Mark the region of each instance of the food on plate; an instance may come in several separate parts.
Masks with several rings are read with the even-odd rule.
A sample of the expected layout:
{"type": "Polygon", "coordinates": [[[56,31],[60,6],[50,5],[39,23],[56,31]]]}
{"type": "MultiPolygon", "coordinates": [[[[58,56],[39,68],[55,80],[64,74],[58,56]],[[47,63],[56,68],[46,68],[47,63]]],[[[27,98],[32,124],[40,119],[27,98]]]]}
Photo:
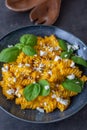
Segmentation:
{"type": "Polygon", "coordinates": [[[53,35],[43,37],[39,36],[36,36],[32,34],[23,34],[25,35],[21,36],[18,43],[14,45],[8,45],[8,48],[2,50],[0,54],[0,62],[4,62],[4,63],[1,69],[2,71],[2,78],[0,82],[0,87],[1,85],[2,89],[3,94],[8,98],[6,99],[15,100],[16,105],[21,105],[21,109],[36,109],[42,112],[46,111],[46,113],[52,112],[53,111],[57,108],[61,111],[62,111],[66,110],[69,106],[71,101],[71,97],[75,96],[82,92],[84,88],[84,84],[87,80],[87,76],[83,74],[82,70],[78,67],[81,66],[87,67],[87,63],[83,58],[76,55],[76,51],[79,49],[79,45],[70,44],[65,41],[61,39],[57,38],[53,35]]]}

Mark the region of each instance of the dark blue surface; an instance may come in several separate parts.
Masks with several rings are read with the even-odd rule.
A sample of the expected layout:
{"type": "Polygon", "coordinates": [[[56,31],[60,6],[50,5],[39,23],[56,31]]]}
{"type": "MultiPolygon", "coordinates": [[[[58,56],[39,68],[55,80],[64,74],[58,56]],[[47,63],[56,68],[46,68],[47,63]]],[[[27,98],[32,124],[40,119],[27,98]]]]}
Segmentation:
{"type": "MultiPolygon", "coordinates": [[[[30,123],[26,123],[22,121],[16,120],[18,119],[13,118],[1,110],[0,111],[0,130],[30,130],[45,130],[43,129],[50,130],[48,129],[53,130],[87,130],[87,104],[83,109],[78,112],[78,113],[71,117],[62,121],[45,125],[38,125],[30,123]]],[[[60,14],[59,21],[58,19],[54,25],[58,27],[62,28],[62,29],[72,33],[86,43],[87,43],[87,0],[63,0],[63,1],[60,14]]],[[[3,0],[0,0],[0,37],[2,37],[8,33],[10,31],[12,31],[18,28],[28,25],[32,25],[28,18],[28,12],[22,13],[16,13],[9,10],[5,7],[4,2],[3,0]]]]}

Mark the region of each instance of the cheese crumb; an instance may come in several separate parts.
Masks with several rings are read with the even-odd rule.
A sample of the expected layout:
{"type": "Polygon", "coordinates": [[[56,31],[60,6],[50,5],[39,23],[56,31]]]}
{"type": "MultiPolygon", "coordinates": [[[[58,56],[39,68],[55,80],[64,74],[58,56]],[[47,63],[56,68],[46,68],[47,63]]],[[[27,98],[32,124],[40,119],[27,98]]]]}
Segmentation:
{"type": "Polygon", "coordinates": [[[25,66],[30,67],[30,64],[26,63],[25,66]]]}
{"type": "Polygon", "coordinates": [[[9,95],[14,94],[15,90],[12,88],[8,90],[7,91],[7,92],[9,95]]]}
{"type": "Polygon", "coordinates": [[[19,63],[18,66],[19,68],[23,67],[23,64],[19,63]]]}
{"type": "Polygon", "coordinates": [[[43,56],[47,55],[47,52],[43,51],[40,50],[40,56],[43,56]]]}
{"type": "Polygon", "coordinates": [[[54,61],[57,61],[61,59],[61,57],[59,56],[55,56],[54,61]]]}
{"type": "Polygon", "coordinates": [[[49,75],[52,75],[52,71],[50,69],[48,72],[49,75]]]}
{"type": "Polygon", "coordinates": [[[48,90],[50,88],[47,84],[45,87],[45,90],[48,90]]]}
{"type": "Polygon", "coordinates": [[[44,109],[43,109],[39,107],[36,108],[39,112],[44,113],[44,109]]]}
{"type": "Polygon", "coordinates": [[[75,63],[73,61],[70,65],[70,67],[74,68],[75,67],[75,63]]]}
{"type": "Polygon", "coordinates": [[[13,45],[8,45],[8,49],[9,48],[13,47],[13,45]]]}
{"type": "Polygon", "coordinates": [[[75,77],[75,75],[73,74],[69,75],[66,77],[69,79],[74,79],[75,77]]]}
{"type": "Polygon", "coordinates": [[[17,79],[15,78],[14,77],[13,82],[16,82],[17,79]]]}
{"type": "Polygon", "coordinates": [[[58,102],[66,106],[68,105],[68,100],[67,99],[63,99],[59,97],[56,98],[57,102],[58,102]]]}
{"type": "Polygon", "coordinates": [[[2,72],[7,72],[8,70],[8,66],[4,66],[6,67],[2,67],[2,72]]]}

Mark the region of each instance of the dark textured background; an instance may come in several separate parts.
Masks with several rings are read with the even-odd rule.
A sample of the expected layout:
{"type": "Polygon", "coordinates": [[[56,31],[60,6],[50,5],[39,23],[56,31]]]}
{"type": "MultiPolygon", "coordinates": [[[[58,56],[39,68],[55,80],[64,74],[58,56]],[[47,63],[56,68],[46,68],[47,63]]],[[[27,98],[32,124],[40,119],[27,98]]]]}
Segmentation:
{"type": "MultiPolygon", "coordinates": [[[[69,118],[62,121],[50,124],[42,125],[34,124],[23,122],[12,117],[11,117],[1,110],[0,111],[0,130],[45,130],[43,129],[48,130],[87,130],[87,104],[83,109],[76,114],[69,118]]],[[[59,18],[54,25],[64,30],[68,31],[72,33],[81,39],[83,42],[87,43],[87,0],[63,0],[61,8],[60,16],[59,18]]],[[[30,12],[20,13],[16,13],[9,10],[5,7],[4,0],[0,0],[0,38],[7,34],[9,32],[21,27],[23,27],[27,25],[31,25],[33,24],[29,21],[28,14],[30,12]]]]}

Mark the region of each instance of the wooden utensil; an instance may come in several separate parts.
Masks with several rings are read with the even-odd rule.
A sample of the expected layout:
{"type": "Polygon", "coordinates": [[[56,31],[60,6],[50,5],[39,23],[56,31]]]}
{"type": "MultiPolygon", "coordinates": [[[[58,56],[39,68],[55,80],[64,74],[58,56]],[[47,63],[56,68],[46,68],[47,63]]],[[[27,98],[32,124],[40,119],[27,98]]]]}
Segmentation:
{"type": "Polygon", "coordinates": [[[29,15],[30,20],[36,23],[36,24],[40,24],[51,25],[56,21],[59,15],[60,10],[61,0],[47,0],[42,4],[40,4],[33,9],[31,11],[29,15]]]}
{"type": "Polygon", "coordinates": [[[8,9],[9,7],[9,9],[17,12],[21,12],[29,10],[38,5],[44,2],[45,1],[47,0],[5,0],[5,4],[8,9]]]}

